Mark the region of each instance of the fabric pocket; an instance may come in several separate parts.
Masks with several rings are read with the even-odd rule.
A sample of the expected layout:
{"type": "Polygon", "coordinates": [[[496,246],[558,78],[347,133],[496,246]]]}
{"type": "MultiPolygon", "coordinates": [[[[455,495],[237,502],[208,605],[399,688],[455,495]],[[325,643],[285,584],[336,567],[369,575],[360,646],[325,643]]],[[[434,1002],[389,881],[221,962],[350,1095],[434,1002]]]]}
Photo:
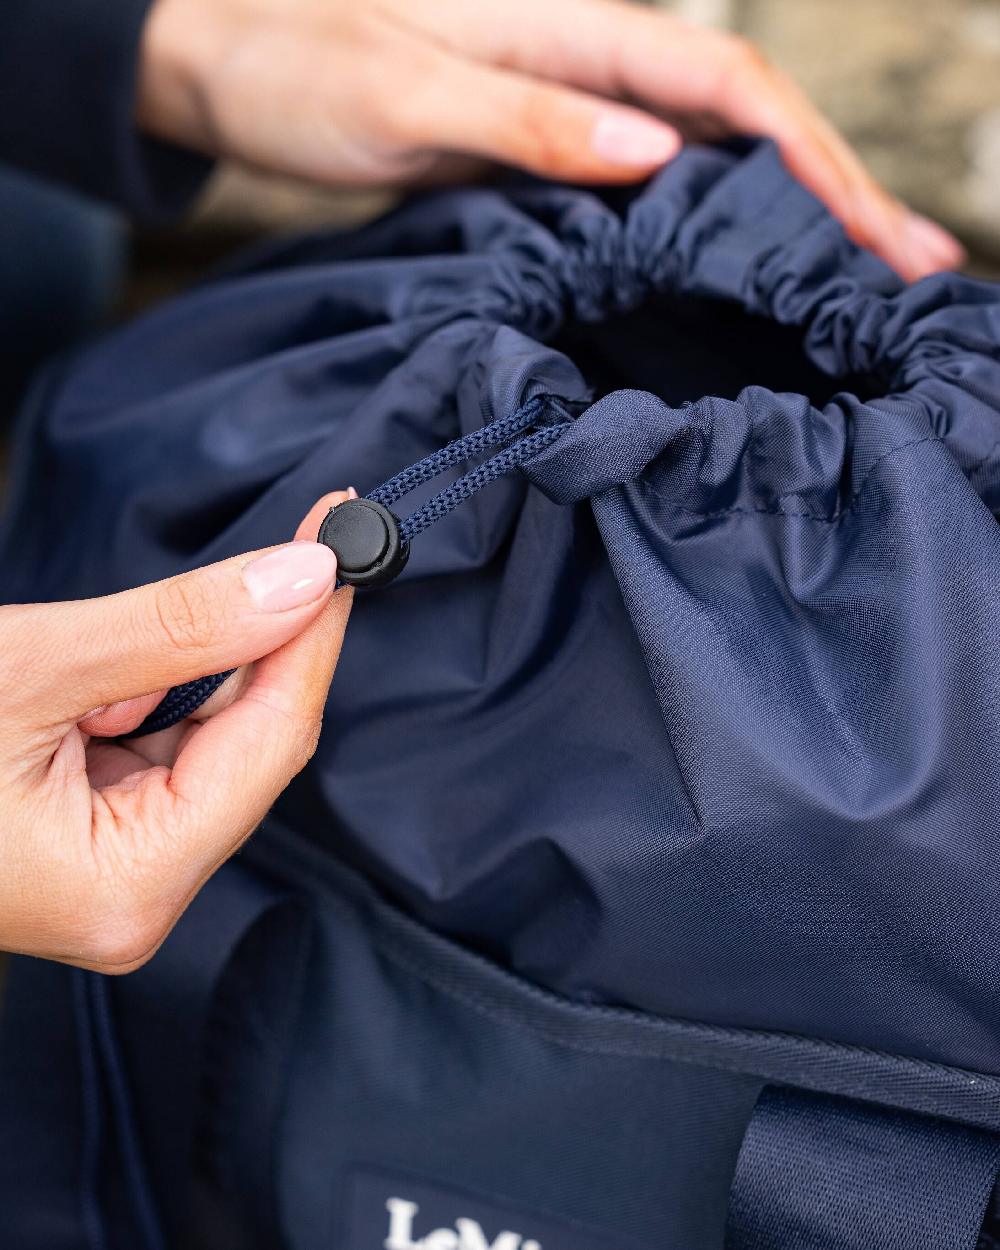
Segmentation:
{"type": "Polygon", "coordinates": [[[748,1123],[764,1087],[778,1082],[986,1127],[1000,1127],[1000,1082],[914,1061],[780,1035],[711,1027],[568,1001],[525,982],[422,926],[380,898],[366,882],[272,824],[247,854],[259,871],[281,881],[281,893],[308,897],[315,937],[298,987],[293,1029],[271,1028],[271,1043],[259,1042],[269,1021],[268,990],[279,982],[284,956],[272,943],[249,943],[243,972],[230,977],[224,1010],[229,1040],[212,1079],[213,1101],[202,1105],[201,1140],[212,1142],[210,1172],[200,1163],[195,1230],[184,1246],[317,1250],[536,1250],[635,1250],[670,1245],[717,1250],[723,1245],[730,1186],[748,1123]]]}

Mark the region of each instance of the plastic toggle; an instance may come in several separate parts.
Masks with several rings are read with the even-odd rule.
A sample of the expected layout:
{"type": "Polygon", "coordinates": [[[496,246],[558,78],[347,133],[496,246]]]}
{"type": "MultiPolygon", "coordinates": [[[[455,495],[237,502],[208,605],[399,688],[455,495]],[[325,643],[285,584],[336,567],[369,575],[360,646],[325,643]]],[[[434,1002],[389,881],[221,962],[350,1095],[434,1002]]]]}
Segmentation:
{"type": "Polygon", "coordinates": [[[330,511],[320,527],[318,539],[335,553],[338,563],[338,577],[341,582],[360,587],[375,587],[385,585],[396,577],[405,566],[409,555],[409,544],[402,539],[399,519],[385,507],[370,499],[361,498],[346,501],[330,511]]]}

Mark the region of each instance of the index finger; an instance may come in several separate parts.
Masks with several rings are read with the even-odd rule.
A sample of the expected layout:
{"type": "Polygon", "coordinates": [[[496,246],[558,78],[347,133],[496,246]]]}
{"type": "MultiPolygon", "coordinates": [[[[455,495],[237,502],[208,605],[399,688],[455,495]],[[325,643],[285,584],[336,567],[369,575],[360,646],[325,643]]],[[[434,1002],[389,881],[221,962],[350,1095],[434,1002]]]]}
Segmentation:
{"type": "MultiPolygon", "coordinates": [[[[306,764],[316,745],[329,688],[337,664],[354,593],[349,586],[334,593],[317,619],[291,640],[257,662],[237,700],[202,723],[153,736],[169,739],[166,753],[173,767],[150,770],[140,790],[126,784],[124,797],[106,790],[105,801],[113,804],[121,822],[140,826],[147,886],[165,896],[172,923],[204,882],[250,835],[295,774],[306,764]]],[[[317,503],[299,528],[299,539],[315,538],[316,529],[331,507],[349,498],[348,492],[336,492],[317,503]]]]}
{"type": "Polygon", "coordinates": [[[682,126],[685,119],[711,118],[723,132],[765,135],[775,140],[790,171],[841,220],[852,239],[872,249],[909,280],[963,262],[962,246],[947,232],[905,208],[877,183],[851,148],[790,77],[768,63],[754,45],[732,34],[690,24],[672,15],[616,0],[550,0],[542,6],[525,0],[504,7],[505,19],[483,23],[477,6],[462,0],[416,0],[413,11],[447,43],[494,63],[642,105],[682,126]]]}

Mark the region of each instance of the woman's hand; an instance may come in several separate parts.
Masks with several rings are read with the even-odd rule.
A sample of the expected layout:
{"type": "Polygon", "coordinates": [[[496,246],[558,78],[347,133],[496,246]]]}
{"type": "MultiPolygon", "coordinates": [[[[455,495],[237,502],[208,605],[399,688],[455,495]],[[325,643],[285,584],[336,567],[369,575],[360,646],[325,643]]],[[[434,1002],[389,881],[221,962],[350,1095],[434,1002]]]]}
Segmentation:
{"type": "MultiPolygon", "coordinates": [[[[298,541],[107,598],[61,604],[0,607],[0,679],[5,693],[0,732],[0,947],[110,972],[129,971],[149,959],[207,877],[242,844],[313,751],[351,606],[351,590],[333,592],[337,561],[330,550],[312,541],[298,541]],[[216,693],[214,713],[143,739],[111,740],[137,727],[170,686],[253,661],[216,693]]],[[[320,501],[303,523],[296,538],[314,537],[323,514],[348,495],[342,492],[320,501]]]]}
{"type": "Polygon", "coordinates": [[[896,202],[870,176],[847,144],[793,83],[744,40],[617,0],[245,0],[155,0],[145,32],[138,105],[140,122],[150,133],[215,155],[329,184],[381,184],[408,181],[462,168],[456,157],[486,158],[571,181],[624,182],[643,178],[676,154],[684,137],[714,137],[733,132],[769,135],[777,141],[791,170],[843,221],[852,238],[875,251],[909,280],[962,262],[962,248],[950,234],[896,202]]]}

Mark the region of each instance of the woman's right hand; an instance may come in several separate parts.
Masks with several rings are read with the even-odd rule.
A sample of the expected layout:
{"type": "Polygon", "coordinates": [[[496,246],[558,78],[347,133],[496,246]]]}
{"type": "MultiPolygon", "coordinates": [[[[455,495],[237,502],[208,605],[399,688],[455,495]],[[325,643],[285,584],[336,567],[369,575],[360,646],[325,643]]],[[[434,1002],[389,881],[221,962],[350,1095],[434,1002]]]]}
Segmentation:
{"type": "Polygon", "coordinates": [[[78,602],[0,607],[0,681],[5,697],[0,731],[0,947],[112,973],[130,971],[150,958],[203,882],[244,842],[314,749],[352,603],[351,589],[334,590],[337,560],[329,549],[312,540],[326,511],[349,496],[343,491],[319,502],[291,544],[246,555],[117,595],[78,602]],[[138,726],[171,685],[250,663],[208,716],[142,739],[119,739],[138,726]]]}
{"type": "Polygon", "coordinates": [[[519,166],[542,175],[575,182],[618,183],[642,180],[677,154],[684,138],[747,133],[773,137],[791,171],[839,217],[854,240],[874,250],[909,280],[962,263],[962,248],[944,229],[906,209],[872,178],[850,147],[793,82],[751,44],[728,33],[694,26],[654,7],[603,0],[248,0],[154,0],[145,29],[139,74],[138,115],[142,127],[165,139],[253,166],[334,185],[402,183],[468,167],[467,157],[519,166]]]}

